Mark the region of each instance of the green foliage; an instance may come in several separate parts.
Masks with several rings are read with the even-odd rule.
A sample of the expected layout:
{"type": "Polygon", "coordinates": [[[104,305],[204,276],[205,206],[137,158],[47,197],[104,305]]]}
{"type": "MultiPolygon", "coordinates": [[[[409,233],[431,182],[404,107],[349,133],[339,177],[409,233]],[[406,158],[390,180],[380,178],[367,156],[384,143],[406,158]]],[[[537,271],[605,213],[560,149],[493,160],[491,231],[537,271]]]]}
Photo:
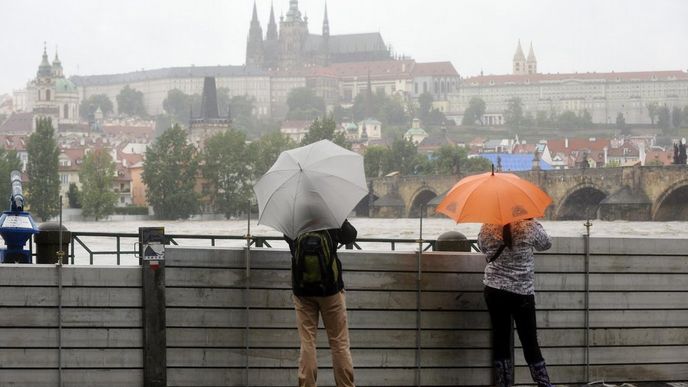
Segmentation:
{"type": "Polygon", "coordinates": [[[253,178],[257,179],[267,172],[277,159],[280,153],[286,150],[294,148],[296,145],[290,138],[277,131],[264,135],[258,140],[251,143],[248,148],[248,156],[253,168],[253,178]]]}
{"type": "Polygon", "coordinates": [[[60,181],[58,171],[59,152],[55,138],[52,124],[50,118],[38,118],[36,131],[30,136],[27,145],[28,161],[27,165],[28,187],[28,203],[33,214],[45,221],[58,214],[60,206],[59,198],[60,192],[60,181]]]}
{"type": "MultiPolygon", "coordinates": [[[[188,124],[193,105],[193,97],[184,93],[178,89],[168,90],[167,98],[163,102],[163,108],[172,118],[174,122],[188,124]]],[[[198,98],[199,104],[200,106],[200,98],[198,98]]],[[[199,110],[195,110],[198,114],[199,110]]]]}
{"type": "Polygon", "coordinates": [[[67,191],[68,203],[70,208],[80,208],[82,207],[81,200],[81,194],[76,184],[77,183],[70,183],[68,193],[67,191]]]}
{"type": "Polygon", "coordinates": [[[662,129],[665,134],[670,134],[671,124],[671,112],[667,106],[661,106],[656,110],[657,118],[657,126],[662,129]]]}
{"type": "Polygon", "coordinates": [[[365,175],[369,178],[375,178],[383,175],[385,172],[383,168],[385,160],[388,156],[389,150],[386,148],[379,146],[370,146],[365,150],[364,157],[364,165],[365,175]]]}
{"type": "Polygon", "coordinates": [[[681,108],[674,106],[671,111],[671,120],[673,128],[678,128],[681,126],[682,122],[682,113],[681,108]]]}
{"type": "Polygon", "coordinates": [[[90,96],[87,98],[82,100],[79,107],[79,112],[82,118],[89,120],[94,119],[94,114],[99,106],[104,116],[105,116],[113,112],[113,106],[112,102],[107,95],[103,94],[96,94],[90,96]]]}
{"type": "MultiPolygon", "coordinates": [[[[354,100],[354,104],[350,109],[348,119],[358,121],[368,118],[375,118],[381,121],[382,125],[403,125],[408,123],[409,117],[406,113],[405,108],[402,102],[399,98],[387,96],[385,93],[377,93],[373,94],[363,93],[359,93],[354,100]]],[[[342,114],[342,110],[335,112],[335,116],[342,114]]]]}
{"type": "Polygon", "coordinates": [[[578,115],[571,111],[566,111],[560,114],[557,118],[557,125],[560,129],[565,130],[569,130],[583,128],[592,126],[592,119],[590,114],[586,109],[578,115]]]}
{"type": "Polygon", "coordinates": [[[391,145],[390,152],[383,162],[383,175],[393,171],[398,171],[403,175],[417,174],[418,170],[417,166],[421,165],[416,145],[409,141],[402,138],[397,138],[391,145]]]}
{"type": "Polygon", "coordinates": [[[287,98],[287,104],[289,109],[287,115],[287,119],[300,120],[308,120],[323,116],[325,113],[325,103],[323,99],[315,94],[310,88],[304,87],[299,88],[295,88],[290,91],[287,98]]]}
{"type": "Polygon", "coordinates": [[[623,134],[627,134],[630,133],[626,124],[626,121],[624,115],[620,111],[617,115],[616,120],[616,126],[619,131],[623,134]]]}
{"type": "Polygon", "coordinates": [[[210,201],[216,211],[223,213],[227,219],[243,212],[246,207],[245,205],[252,194],[251,187],[252,171],[247,162],[248,157],[245,134],[233,129],[215,135],[207,140],[202,156],[203,164],[201,168],[203,176],[207,184],[210,201]]]}
{"type": "Polygon", "coordinates": [[[116,97],[118,108],[118,113],[131,116],[146,117],[147,115],[143,99],[143,93],[126,85],[116,97]]]}
{"type": "Polygon", "coordinates": [[[524,117],[523,112],[523,104],[521,98],[515,97],[508,100],[507,107],[504,113],[505,124],[517,129],[520,128],[522,122],[524,117]]]}
{"type": "Polygon", "coordinates": [[[446,118],[444,114],[437,109],[432,109],[433,99],[432,94],[426,92],[422,94],[418,97],[418,112],[417,110],[418,117],[423,123],[424,125],[431,126],[438,126],[443,124],[446,122],[446,118]]]}
{"type": "Polygon", "coordinates": [[[116,167],[110,155],[104,149],[96,149],[85,156],[79,175],[82,185],[81,202],[84,216],[89,217],[94,217],[96,221],[111,215],[118,198],[118,194],[113,191],[113,184],[116,172],[116,167]]]}
{"type": "Polygon", "coordinates": [[[657,102],[652,102],[647,104],[647,106],[648,114],[651,120],[651,124],[654,125],[657,118],[659,106],[657,102]]]}
{"type": "Polygon", "coordinates": [[[482,126],[482,117],[486,110],[486,106],[485,101],[477,97],[473,97],[469,102],[469,106],[465,109],[463,118],[462,119],[462,125],[473,125],[478,121],[482,126]]]}
{"type": "Polygon", "coordinates": [[[11,194],[10,175],[12,171],[16,170],[21,171],[22,165],[20,160],[15,150],[10,150],[8,151],[1,147],[0,148],[0,209],[6,210],[10,208],[9,202],[11,194]]]}
{"type": "Polygon", "coordinates": [[[123,215],[148,215],[148,207],[134,206],[129,206],[125,207],[115,207],[114,210],[114,214],[123,215]]]}
{"type": "Polygon", "coordinates": [[[324,139],[332,141],[336,144],[348,149],[351,149],[351,143],[346,140],[344,133],[340,131],[336,131],[336,123],[332,117],[326,117],[322,119],[316,118],[310,126],[309,131],[302,140],[301,145],[307,145],[324,139]]]}
{"type": "Polygon", "coordinates": [[[187,143],[186,132],[176,125],[164,132],[147,151],[144,165],[143,180],[148,188],[148,201],[154,209],[156,216],[160,219],[185,219],[198,212],[199,206],[197,195],[194,189],[198,167],[197,152],[193,145],[187,143]]]}

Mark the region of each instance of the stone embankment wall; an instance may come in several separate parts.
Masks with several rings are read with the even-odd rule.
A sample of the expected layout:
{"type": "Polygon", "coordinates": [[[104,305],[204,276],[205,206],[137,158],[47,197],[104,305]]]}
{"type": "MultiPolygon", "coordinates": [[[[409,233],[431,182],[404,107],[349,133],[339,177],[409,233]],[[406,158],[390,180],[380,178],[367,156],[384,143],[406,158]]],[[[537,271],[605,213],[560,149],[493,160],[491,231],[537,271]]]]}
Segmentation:
{"type": "MultiPolygon", "coordinates": [[[[688,381],[688,240],[591,239],[587,274],[583,238],[557,238],[551,250],[537,256],[537,296],[539,336],[555,384],[584,383],[589,362],[589,380],[622,381],[688,381]]],[[[344,265],[352,349],[358,386],[415,386],[417,381],[426,386],[491,385],[489,317],[484,308],[481,280],[485,257],[471,253],[425,253],[399,252],[342,251],[340,255],[344,265]]],[[[288,251],[265,249],[185,248],[167,248],[165,269],[167,386],[295,386],[299,343],[291,300],[288,251]]],[[[55,386],[61,357],[64,386],[143,386],[141,267],[63,267],[61,293],[58,289],[58,269],[49,265],[0,265],[0,365],[0,385],[55,386]],[[59,320],[63,328],[59,342],[59,320]]],[[[333,386],[330,360],[325,331],[319,333],[320,386],[333,386]]],[[[516,339],[517,383],[530,382],[519,344],[516,339]]]]}

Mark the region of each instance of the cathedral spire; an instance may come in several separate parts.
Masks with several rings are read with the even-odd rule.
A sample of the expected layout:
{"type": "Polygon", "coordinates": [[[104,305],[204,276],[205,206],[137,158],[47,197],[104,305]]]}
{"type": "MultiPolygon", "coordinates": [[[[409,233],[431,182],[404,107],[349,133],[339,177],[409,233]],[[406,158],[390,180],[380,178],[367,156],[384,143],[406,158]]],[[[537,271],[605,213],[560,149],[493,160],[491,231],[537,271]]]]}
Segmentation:
{"type": "Polygon", "coordinates": [[[513,75],[523,75],[528,73],[528,69],[526,67],[526,59],[522,49],[521,43],[519,38],[517,49],[514,55],[513,60],[513,75]]]}
{"type": "Polygon", "coordinates": [[[529,52],[527,59],[527,68],[528,74],[536,74],[537,72],[537,60],[535,56],[531,40],[529,52]]]}
{"type": "Polygon", "coordinates": [[[329,24],[327,8],[327,3],[325,3],[324,14],[323,20],[322,33],[323,37],[328,36],[328,38],[330,33],[329,28],[329,24]]]}
{"type": "Polygon", "coordinates": [[[267,29],[266,38],[266,40],[277,40],[278,38],[277,25],[276,27],[274,12],[274,7],[272,3],[271,4],[269,22],[267,29]]]}
{"type": "Polygon", "coordinates": [[[287,14],[286,19],[288,22],[301,21],[301,14],[298,8],[298,0],[290,0],[289,10],[288,10],[287,14]]]}
{"type": "Polygon", "coordinates": [[[516,52],[514,55],[514,61],[525,61],[525,56],[523,52],[520,40],[519,38],[518,43],[518,44],[516,52]]]}
{"type": "Polygon", "coordinates": [[[256,4],[254,0],[253,14],[248,35],[246,53],[246,65],[262,65],[263,59],[263,38],[262,29],[258,20],[256,4]]]}

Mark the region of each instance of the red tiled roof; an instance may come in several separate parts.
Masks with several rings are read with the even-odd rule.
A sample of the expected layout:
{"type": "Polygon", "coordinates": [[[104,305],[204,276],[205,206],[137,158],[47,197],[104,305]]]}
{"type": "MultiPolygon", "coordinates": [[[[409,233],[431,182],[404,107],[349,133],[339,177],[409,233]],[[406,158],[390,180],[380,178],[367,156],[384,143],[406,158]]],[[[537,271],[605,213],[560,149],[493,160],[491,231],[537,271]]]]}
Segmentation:
{"type": "Polygon", "coordinates": [[[660,162],[663,165],[668,165],[672,164],[673,160],[673,150],[651,149],[647,151],[646,150],[645,165],[651,165],[654,163],[660,162]]]}
{"type": "Polygon", "coordinates": [[[369,74],[372,79],[410,77],[416,63],[412,60],[388,60],[384,61],[350,62],[332,64],[330,67],[334,70],[336,75],[341,78],[354,77],[358,77],[362,80],[365,80],[369,74]]]}
{"type": "Polygon", "coordinates": [[[281,125],[281,129],[303,129],[307,128],[311,125],[313,121],[311,120],[284,120],[281,125]]]}
{"type": "Polygon", "coordinates": [[[29,134],[32,132],[34,115],[30,111],[25,113],[15,113],[11,114],[5,122],[0,125],[0,133],[7,134],[13,133],[14,134],[29,134]]]}
{"type": "Polygon", "coordinates": [[[139,136],[152,137],[155,130],[153,126],[134,126],[112,125],[102,126],[103,133],[116,136],[116,135],[139,136]]]}
{"type": "Polygon", "coordinates": [[[567,80],[596,81],[641,81],[664,80],[688,80],[688,72],[678,70],[672,71],[621,72],[596,73],[598,72],[586,73],[539,74],[517,75],[512,74],[496,75],[489,75],[470,77],[463,80],[463,84],[470,85],[474,84],[484,86],[495,85],[543,83],[567,80]]]}
{"type": "Polygon", "coordinates": [[[445,61],[447,62],[436,62],[420,63],[416,63],[413,69],[412,74],[414,77],[419,76],[458,76],[458,73],[451,62],[445,61]]]}
{"type": "Polygon", "coordinates": [[[563,153],[567,154],[575,150],[582,150],[587,149],[591,151],[601,151],[605,147],[610,147],[610,140],[605,138],[568,138],[568,147],[565,147],[566,139],[551,139],[547,141],[547,145],[551,153],[563,153]]]}
{"type": "Polygon", "coordinates": [[[26,143],[28,139],[28,135],[0,135],[0,141],[1,145],[5,150],[26,151],[26,143]]]}

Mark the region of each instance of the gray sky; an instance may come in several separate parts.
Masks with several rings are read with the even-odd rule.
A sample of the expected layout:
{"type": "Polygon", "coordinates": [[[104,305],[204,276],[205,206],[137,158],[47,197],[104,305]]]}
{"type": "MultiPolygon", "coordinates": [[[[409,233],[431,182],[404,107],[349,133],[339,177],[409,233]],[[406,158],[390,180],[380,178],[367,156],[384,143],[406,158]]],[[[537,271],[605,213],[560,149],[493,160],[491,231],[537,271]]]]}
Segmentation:
{"type": "MultiPolygon", "coordinates": [[[[462,76],[478,75],[482,68],[485,74],[503,74],[511,71],[511,62],[519,37],[527,54],[528,45],[533,42],[540,72],[682,70],[688,69],[688,51],[685,46],[688,35],[688,1],[680,0],[517,0],[328,0],[331,34],[379,31],[395,51],[409,55],[419,61],[451,61],[462,76]]],[[[249,0],[96,0],[0,0],[0,52],[3,56],[0,71],[0,95],[20,87],[35,76],[45,40],[51,61],[57,45],[66,76],[115,73],[174,66],[244,64],[245,46],[253,2],[249,0]]],[[[299,0],[300,10],[308,15],[310,32],[320,34],[325,0],[299,0]]],[[[257,0],[258,12],[265,34],[271,0],[257,0]]],[[[289,0],[273,0],[277,17],[288,9],[289,0]]]]}

